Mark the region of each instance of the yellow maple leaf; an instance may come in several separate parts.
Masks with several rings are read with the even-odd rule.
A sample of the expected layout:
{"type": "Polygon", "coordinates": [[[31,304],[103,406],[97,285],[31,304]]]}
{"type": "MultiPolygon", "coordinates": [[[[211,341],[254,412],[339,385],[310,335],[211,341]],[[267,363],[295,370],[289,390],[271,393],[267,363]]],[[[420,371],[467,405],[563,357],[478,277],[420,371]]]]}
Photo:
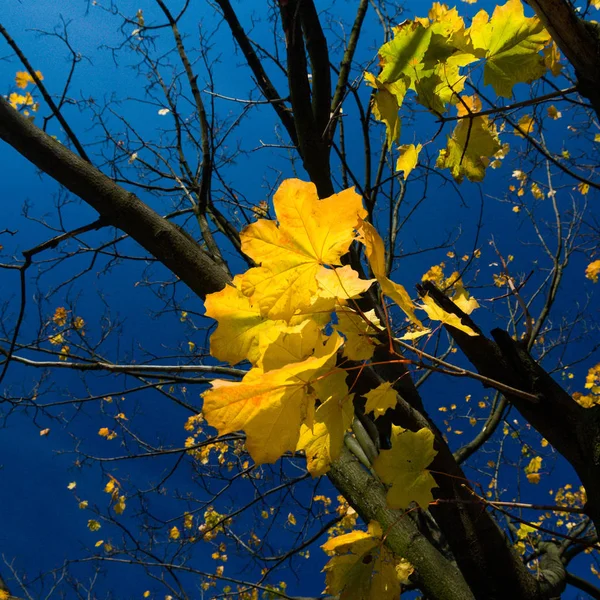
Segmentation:
{"type": "MultiPolygon", "coordinates": [[[[314,184],[294,179],[288,179],[283,182],[274,197],[274,206],[279,226],[273,221],[261,219],[247,227],[241,232],[242,250],[261,265],[246,272],[241,281],[241,291],[259,306],[261,313],[272,319],[289,320],[297,311],[308,308],[320,291],[319,280],[328,277],[326,266],[332,267],[339,266],[341,257],[347,252],[354,238],[359,219],[366,216],[360,196],[351,188],[320,201],[314,184]]],[[[346,286],[344,280],[345,270],[338,273],[342,282],[342,287],[352,288],[351,282],[346,286]]]]}
{"type": "Polygon", "coordinates": [[[408,576],[410,567],[391,553],[384,544],[381,526],[376,522],[370,522],[368,532],[356,531],[332,538],[321,547],[326,553],[334,555],[324,568],[326,575],[326,593],[340,598],[365,600],[369,599],[386,600],[397,599],[400,595],[400,584],[402,579],[408,576]]]}
{"type": "Polygon", "coordinates": [[[422,298],[423,304],[421,307],[427,314],[431,320],[440,321],[444,324],[451,326],[464,332],[471,336],[480,335],[470,327],[463,324],[457,315],[449,313],[437,305],[432,297],[427,295],[422,298]]]}
{"type": "Polygon", "coordinates": [[[319,476],[327,472],[331,463],[339,457],[345,434],[352,422],[354,415],[353,394],[349,394],[345,379],[347,374],[345,371],[338,371],[315,383],[315,392],[322,403],[315,412],[314,420],[311,427],[306,424],[302,424],[296,449],[305,451],[307,462],[307,468],[313,477],[319,476]]]}
{"type": "Polygon", "coordinates": [[[319,378],[331,372],[335,364],[335,355],[344,340],[336,333],[327,340],[326,344],[316,348],[314,355],[300,362],[288,364],[280,368],[265,372],[259,368],[251,369],[240,383],[221,379],[213,381],[212,388],[204,393],[203,414],[208,424],[216,428],[220,435],[241,430],[246,432],[246,445],[251,456],[257,464],[276,461],[285,451],[294,451],[297,445],[301,424],[305,422],[308,426],[312,426],[316,396],[314,386],[319,378]]]}
{"type": "Polygon", "coordinates": [[[396,164],[396,171],[403,171],[403,178],[406,180],[410,173],[417,165],[419,154],[422,148],[421,144],[415,145],[411,144],[409,145],[403,145],[399,147],[400,154],[396,164]]]}
{"type": "Polygon", "coordinates": [[[360,231],[361,235],[360,240],[366,247],[366,253],[371,269],[379,284],[384,295],[388,296],[400,307],[413,323],[422,328],[421,322],[416,317],[414,311],[414,305],[408,294],[403,286],[392,281],[386,276],[385,259],[385,247],[383,241],[373,226],[366,221],[362,221],[360,225],[360,231]]]}
{"type": "Polygon", "coordinates": [[[600,259],[592,262],[586,267],[585,276],[596,284],[598,282],[598,278],[600,274],[600,259]]]}
{"type": "Polygon", "coordinates": [[[101,528],[101,524],[96,520],[92,519],[89,519],[87,525],[88,529],[93,532],[97,531],[101,528]]]}
{"type": "MultiPolygon", "coordinates": [[[[485,170],[491,159],[502,147],[499,141],[496,125],[484,115],[461,119],[448,139],[446,148],[440,151],[436,164],[438,168],[448,168],[457,182],[461,182],[465,175],[469,181],[483,181],[485,174],[485,170]]],[[[475,113],[481,111],[481,103],[478,97],[463,96],[462,100],[469,108],[470,112],[475,113]]],[[[467,112],[464,104],[459,104],[458,116],[467,112]]]]}
{"type": "Polygon", "coordinates": [[[540,474],[539,472],[542,466],[542,457],[538,456],[532,458],[529,463],[524,470],[527,478],[530,483],[535,484],[539,483],[540,479],[540,474]]]}
{"type": "Polygon", "coordinates": [[[397,394],[392,386],[392,382],[384,382],[376,388],[370,391],[365,394],[366,401],[365,412],[368,413],[373,412],[375,418],[384,414],[387,410],[396,406],[397,400],[397,394]]]}
{"type": "MultiPolygon", "coordinates": [[[[15,79],[15,83],[17,87],[21,89],[25,89],[29,83],[33,83],[34,81],[32,76],[26,71],[20,71],[16,73],[15,79]]],[[[45,79],[40,71],[36,71],[36,76],[41,80],[45,79]]]]}
{"type": "Polygon", "coordinates": [[[527,114],[520,118],[518,122],[519,129],[515,128],[514,132],[516,136],[520,137],[524,137],[533,133],[535,125],[535,119],[531,115],[527,114]]]}
{"type": "Polygon", "coordinates": [[[373,309],[364,314],[364,317],[348,308],[336,311],[338,322],[334,328],[345,336],[346,340],[343,349],[343,355],[351,360],[359,361],[367,360],[372,357],[377,342],[374,336],[378,333],[380,322],[373,309]]]}
{"type": "Polygon", "coordinates": [[[392,424],[391,450],[382,450],[372,466],[385,484],[391,485],[387,495],[388,507],[406,509],[411,502],[415,502],[425,509],[433,499],[431,492],[432,488],[436,487],[435,481],[427,469],[438,452],[433,448],[434,436],[430,429],[424,428],[416,432],[412,432],[392,424]]]}
{"type": "Polygon", "coordinates": [[[261,344],[261,337],[273,338],[281,333],[295,330],[295,326],[310,318],[323,326],[329,321],[334,302],[318,298],[304,311],[299,312],[287,322],[283,320],[272,320],[262,314],[258,304],[252,303],[250,299],[240,291],[242,276],[236,276],[233,281],[233,285],[228,285],[221,291],[208,295],[205,301],[206,315],[218,321],[218,326],[210,339],[210,354],[220,360],[235,364],[247,358],[252,364],[256,364],[260,358],[264,344],[261,344]]]}
{"type": "Polygon", "coordinates": [[[383,83],[376,77],[370,73],[365,72],[365,82],[378,91],[373,95],[372,108],[374,117],[386,125],[387,143],[389,149],[399,140],[401,128],[401,121],[399,115],[399,111],[406,93],[408,84],[408,78],[403,78],[398,80],[393,83],[383,83]]]}
{"type": "Polygon", "coordinates": [[[484,85],[491,84],[498,95],[509,98],[512,94],[513,86],[521,82],[530,82],[542,76],[546,70],[546,65],[540,53],[550,40],[550,36],[537,17],[525,18],[522,0],[509,0],[504,5],[496,6],[491,19],[483,9],[474,17],[468,33],[474,48],[485,53],[484,85]]]}
{"type": "Polygon", "coordinates": [[[464,287],[461,280],[458,280],[454,287],[455,291],[452,297],[452,301],[466,314],[469,315],[474,310],[480,306],[476,299],[470,295],[468,291],[464,287]]]}

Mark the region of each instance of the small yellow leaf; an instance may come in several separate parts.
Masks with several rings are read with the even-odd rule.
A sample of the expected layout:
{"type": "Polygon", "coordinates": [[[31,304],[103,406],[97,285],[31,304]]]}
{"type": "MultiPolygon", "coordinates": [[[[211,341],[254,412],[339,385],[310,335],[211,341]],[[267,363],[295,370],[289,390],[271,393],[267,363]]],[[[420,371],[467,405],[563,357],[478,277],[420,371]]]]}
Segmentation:
{"type": "Polygon", "coordinates": [[[76,488],[76,482],[70,482],[67,487],[67,489],[72,490],[76,488]]]}
{"type": "Polygon", "coordinates": [[[559,119],[562,117],[562,113],[553,105],[552,105],[547,108],[547,113],[549,117],[555,120],[559,119]]]}
{"type": "Polygon", "coordinates": [[[403,171],[403,178],[406,180],[411,172],[417,165],[419,154],[422,148],[421,144],[416,145],[411,144],[409,145],[403,145],[399,147],[400,155],[396,164],[396,171],[403,171]]]}
{"type": "MultiPolygon", "coordinates": [[[[29,83],[34,83],[33,77],[26,71],[20,71],[16,73],[15,79],[15,83],[17,87],[21,89],[25,89],[29,83]]],[[[40,71],[36,71],[36,76],[41,80],[45,79],[40,71]]]]}
{"type": "Polygon", "coordinates": [[[518,121],[518,125],[520,129],[514,129],[515,134],[519,137],[524,137],[533,133],[535,125],[535,119],[530,115],[525,115],[518,121]]]}
{"type": "Polygon", "coordinates": [[[585,276],[596,284],[598,282],[598,278],[600,274],[600,259],[592,262],[586,267],[585,276]]]}
{"type": "Polygon", "coordinates": [[[99,540],[95,543],[95,547],[100,547],[104,542],[104,540],[99,540]]]}
{"type": "Polygon", "coordinates": [[[88,502],[87,500],[82,500],[84,501],[79,502],[78,507],[79,509],[83,510],[87,508],[89,503],[88,502]]]}
{"type": "Polygon", "coordinates": [[[169,531],[169,538],[173,540],[177,540],[179,539],[181,534],[180,533],[179,529],[175,526],[173,526],[169,531]]]}
{"type": "Polygon", "coordinates": [[[479,335],[470,327],[463,324],[457,315],[447,312],[436,304],[433,298],[428,295],[422,298],[423,304],[421,307],[427,314],[431,320],[438,321],[446,325],[451,326],[464,332],[471,336],[475,336],[479,335]]]}
{"type": "Polygon", "coordinates": [[[589,184],[584,182],[580,182],[577,187],[578,191],[583,195],[587,195],[590,187],[589,184]]]}
{"type": "Polygon", "coordinates": [[[48,436],[50,432],[50,428],[46,428],[41,430],[40,430],[39,434],[41,437],[48,436]]]}
{"type": "Polygon", "coordinates": [[[291,513],[289,513],[287,519],[288,524],[292,525],[292,526],[297,524],[295,516],[291,513]]]}
{"type": "Polygon", "coordinates": [[[397,400],[397,393],[392,387],[392,382],[384,382],[376,388],[370,391],[365,394],[366,401],[365,412],[368,413],[373,412],[375,418],[384,414],[387,410],[396,406],[397,400]]]}
{"type": "Polygon", "coordinates": [[[92,519],[89,519],[87,525],[88,529],[93,532],[97,531],[101,528],[101,524],[96,520],[92,519]]]}
{"type": "Polygon", "coordinates": [[[147,590],[143,593],[143,597],[146,598],[148,598],[150,596],[150,592],[151,591],[147,590]]]}

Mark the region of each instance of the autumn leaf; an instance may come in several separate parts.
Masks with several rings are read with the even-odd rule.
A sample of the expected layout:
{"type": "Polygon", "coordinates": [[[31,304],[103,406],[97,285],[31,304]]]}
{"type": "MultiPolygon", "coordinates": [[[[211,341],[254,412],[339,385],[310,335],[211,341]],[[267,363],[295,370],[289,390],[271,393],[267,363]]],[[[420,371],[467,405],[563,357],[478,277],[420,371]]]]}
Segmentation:
{"type": "MultiPolygon", "coordinates": [[[[241,280],[240,290],[260,308],[260,312],[272,319],[290,320],[298,311],[306,310],[320,293],[320,280],[329,280],[326,266],[332,267],[339,266],[341,257],[347,252],[354,238],[359,219],[366,216],[360,196],[350,188],[323,200],[318,199],[316,188],[313,184],[294,179],[288,179],[283,182],[274,197],[274,206],[279,225],[273,221],[261,219],[247,227],[241,232],[242,250],[262,266],[246,271],[241,280]]],[[[347,270],[338,270],[341,288],[353,289],[356,279],[346,281],[347,270]]]]}
{"type": "Polygon", "coordinates": [[[315,385],[321,377],[331,372],[335,364],[335,355],[344,340],[337,334],[333,334],[324,345],[316,349],[315,354],[300,362],[288,364],[280,368],[265,372],[260,368],[251,369],[240,383],[221,379],[213,381],[212,388],[203,394],[204,401],[203,412],[208,424],[216,428],[220,435],[241,430],[246,432],[246,445],[250,454],[256,463],[274,462],[287,451],[295,451],[302,422],[311,427],[314,419],[315,385]]]}
{"type": "Polygon", "coordinates": [[[440,321],[445,325],[449,325],[466,333],[471,336],[480,335],[467,325],[463,324],[459,316],[452,313],[449,313],[439,306],[438,306],[433,298],[427,295],[422,298],[423,303],[420,307],[425,311],[431,320],[440,321]]]}
{"type": "Polygon", "coordinates": [[[547,69],[544,59],[540,53],[550,40],[550,36],[537,17],[525,18],[522,0],[509,0],[506,4],[496,7],[490,20],[486,11],[480,11],[474,18],[468,33],[474,48],[485,52],[484,85],[490,84],[499,96],[511,98],[514,85],[523,82],[530,82],[542,76],[547,69]]]}
{"type": "Polygon", "coordinates": [[[403,178],[406,180],[408,176],[417,165],[419,154],[422,148],[421,144],[416,145],[411,144],[409,145],[404,145],[399,147],[400,155],[396,164],[396,171],[403,171],[403,178]]]}
{"type": "Polygon", "coordinates": [[[179,530],[177,526],[173,526],[169,531],[169,537],[170,539],[175,541],[179,539],[181,535],[179,530]]]}
{"type": "Polygon", "coordinates": [[[313,477],[322,475],[328,471],[330,464],[338,458],[342,447],[345,433],[351,425],[354,415],[353,394],[349,394],[345,380],[347,375],[346,371],[338,371],[318,381],[314,384],[315,392],[321,403],[315,412],[314,421],[311,427],[306,424],[302,425],[296,450],[304,450],[307,460],[307,468],[313,477]]]}
{"type": "Polygon", "coordinates": [[[360,225],[360,231],[361,235],[360,240],[366,247],[366,254],[372,271],[380,285],[383,294],[391,298],[404,312],[415,325],[422,327],[421,323],[416,317],[414,311],[414,305],[405,289],[402,285],[393,282],[386,276],[385,259],[385,247],[381,238],[373,226],[366,221],[362,221],[360,225]]]}
{"type": "MultiPolygon", "coordinates": [[[[33,77],[31,76],[29,72],[25,71],[20,71],[16,73],[15,79],[15,83],[17,87],[21,89],[25,89],[30,83],[34,83],[33,77]]],[[[40,71],[36,71],[36,75],[41,82],[44,78],[40,71]]]]}
{"type": "Polygon", "coordinates": [[[381,416],[389,409],[395,407],[397,402],[397,394],[392,386],[392,382],[384,382],[374,389],[369,391],[365,395],[366,400],[365,413],[373,413],[374,418],[381,416]]]}
{"type": "Polygon", "coordinates": [[[596,283],[598,282],[598,278],[600,274],[600,259],[592,262],[586,267],[585,276],[593,282],[596,283]]]}
{"type": "Polygon", "coordinates": [[[343,355],[351,360],[359,361],[371,359],[377,342],[374,337],[379,331],[380,322],[375,313],[374,309],[367,312],[363,316],[349,309],[341,309],[336,311],[338,322],[334,328],[345,336],[346,340],[343,349],[343,355]]]}
{"type": "Polygon", "coordinates": [[[335,554],[325,566],[326,578],[326,593],[344,600],[394,600],[400,597],[400,583],[405,581],[412,571],[411,566],[388,550],[383,541],[383,533],[380,525],[376,522],[370,522],[368,532],[355,531],[333,538],[321,546],[329,554],[335,554]]]}
{"type": "MultiPolygon", "coordinates": [[[[461,182],[465,176],[471,181],[482,181],[485,175],[485,170],[491,158],[501,149],[495,124],[490,122],[487,116],[476,116],[461,119],[448,140],[446,148],[441,150],[436,163],[437,168],[448,168],[457,182],[461,182]]],[[[478,113],[481,109],[481,102],[475,97],[463,97],[463,101],[470,99],[470,104],[475,108],[470,113],[478,113]]],[[[465,107],[459,105],[459,116],[466,113],[465,107]]]]}
{"type": "Polygon", "coordinates": [[[424,428],[416,432],[412,432],[392,424],[391,450],[382,450],[372,466],[385,484],[389,484],[390,488],[387,494],[387,503],[390,508],[397,508],[404,509],[408,508],[411,502],[415,502],[425,509],[433,499],[431,492],[432,488],[436,487],[435,481],[427,468],[437,453],[433,448],[434,436],[430,429],[424,428]]]}
{"type": "Polygon", "coordinates": [[[528,482],[534,484],[538,484],[540,480],[540,474],[539,472],[542,466],[542,457],[537,456],[531,459],[529,463],[524,469],[528,482]]]}
{"type": "Polygon", "coordinates": [[[97,531],[101,528],[101,524],[96,520],[92,519],[89,519],[87,525],[88,529],[93,532],[97,531]]]}
{"type": "Polygon", "coordinates": [[[365,77],[366,84],[377,89],[373,97],[372,109],[374,117],[385,124],[386,130],[388,148],[392,148],[392,144],[397,143],[400,137],[401,127],[401,122],[399,114],[399,110],[402,104],[408,85],[405,79],[400,79],[391,86],[382,83],[374,76],[370,73],[366,72],[365,77]]]}

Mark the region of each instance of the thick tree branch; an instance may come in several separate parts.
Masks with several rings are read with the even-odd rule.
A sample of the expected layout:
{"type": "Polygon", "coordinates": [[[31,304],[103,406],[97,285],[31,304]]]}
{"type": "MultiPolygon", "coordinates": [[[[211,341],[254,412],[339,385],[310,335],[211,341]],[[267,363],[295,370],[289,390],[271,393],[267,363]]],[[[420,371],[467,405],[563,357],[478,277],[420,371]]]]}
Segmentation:
{"type": "Polygon", "coordinates": [[[380,523],[385,534],[388,547],[399,556],[406,558],[416,569],[420,588],[427,597],[439,600],[461,600],[474,599],[473,595],[458,569],[437,550],[430,543],[418,530],[414,522],[406,515],[401,512],[387,508],[385,489],[351,454],[347,449],[343,448],[341,457],[332,466],[327,476],[366,522],[374,520],[380,523]]]}
{"type": "MultiPolygon", "coordinates": [[[[303,161],[304,166],[312,182],[316,185],[320,198],[331,196],[334,192],[330,171],[329,149],[324,139],[324,129],[320,129],[314,114],[306,58],[306,51],[302,31],[302,20],[300,14],[304,0],[290,0],[280,3],[282,22],[286,39],[288,81],[298,143],[298,149],[303,161]]],[[[319,58],[313,46],[311,58],[311,62],[320,61],[322,66],[318,66],[319,75],[322,79],[323,60],[329,69],[328,55],[319,58]]],[[[331,90],[327,102],[327,112],[329,110],[331,90]]],[[[322,88],[318,95],[323,95],[326,91],[322,88]]],[[[319,105],[324,102],[321,98],[319,105]]]]}

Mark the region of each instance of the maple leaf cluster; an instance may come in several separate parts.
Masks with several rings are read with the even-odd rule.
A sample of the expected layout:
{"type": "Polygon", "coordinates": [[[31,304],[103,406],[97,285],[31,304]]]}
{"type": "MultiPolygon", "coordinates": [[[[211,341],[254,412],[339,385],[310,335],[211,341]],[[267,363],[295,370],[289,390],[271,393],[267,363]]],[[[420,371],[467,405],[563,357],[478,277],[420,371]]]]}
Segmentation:
{"type": "MultiPolygon", "coordinates": [[[[369,361],[385,330],[374,311],[362,312],[355,300],[377,281],[382,294],[396,303],[411,324],[410,338],[428,333],[415,314],[415,308],[425,309],[431,319],[452,320],[468,334],[476,335],[455,316],[433,308],[432,300],[426,297],[424,306],[416,307],[403,286],[387,278],[384,243],[373,226],[364,220],[367,215],[359,195],[351,188],[320,201],[314,184],[292,179],[284,181],[273,198],[277,222],[260,218],[241,232],[242,250],[259,265],[234,278],[232,285],[206,298],[206,315],[219,321],[210,341],[211,355],[232,364],[247,360],[252,366],[241,381],[215,380],[203,396],[203,416],[221,435],[242,430],[246,435],[246,448],[256,463],[274,462],[287,452],[304,451],[308,469],[313,476],[324,474],[339,456],[344,438],[354,419],[353,394],[348,388],[344,360],[369,361]],[[354,241],[363,245],[373,279],[364,279],[348,265],[340,264],[354,241]]],[[[434,455],[432,434],[426,430],[415,433],[397,429],[392,437],[392,450],[382,452],[378,460],[381,478],[390,484],[389,505],[406,507],[414,500],[425,507],[432,499],[433,480],[426,470],[434,455]],[[398,464],[410,465],[407,455],[425,456],[399,475],[398,464]]],[[[395,405],[396,393],[385,383],[367,394],[367,410],[377,416],[395,405]]]]}

